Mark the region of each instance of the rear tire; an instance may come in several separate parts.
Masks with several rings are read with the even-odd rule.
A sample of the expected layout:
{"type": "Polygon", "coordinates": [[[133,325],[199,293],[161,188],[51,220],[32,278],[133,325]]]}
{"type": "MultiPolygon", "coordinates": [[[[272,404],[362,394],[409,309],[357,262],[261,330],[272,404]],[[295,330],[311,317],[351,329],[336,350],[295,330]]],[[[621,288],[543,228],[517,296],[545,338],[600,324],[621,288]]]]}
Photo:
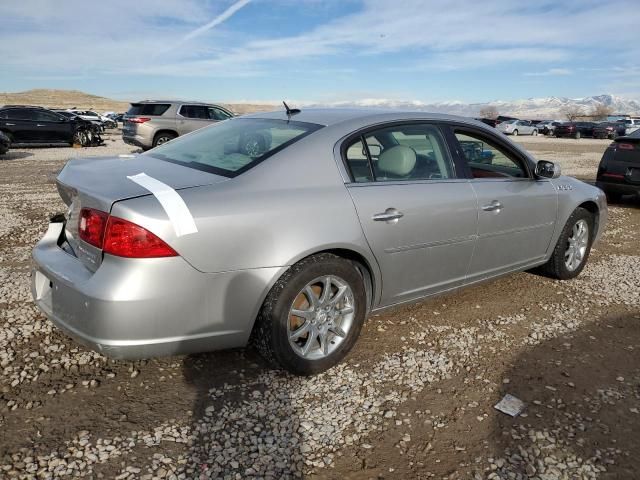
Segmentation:
{"type": "Polygon", "coordinates": [[[575,139],[580,139],[581,137],[581,133],[578,131],[577,131],[574,136],[575,139]]]}
{"type": "Polygon", "coordinates": [[[366,296],[364,280],[353,262],[332,254],[324,253],[305,258],[291,267],[272,288],[264,302],[251,335],[250,343],[274,368],[281,368],[298,375],[311,375],[327,370],[343,360],[357,340],[366,316],[366,296]],[[325,285],[329,285],[326,301],[323,301],[325,285]],[[317,295],[314,300],[309,300],[309,295],[317,295]],[[337,294],[344,288],[343,294],[337,294]]]}
{"type": "Polygon", "coordinates": [[[536,129],[534,129],[532,133],[532,136],[538,136],[538,130],[536,129]]]}
{"type": "Polygon", "coordinates": [[[594,231],[594,218],[591,212],[581,207],[577,207],[567,221],[563,229],[552,254],[548,262],[541,267],[541,271],[547,276],[561,280],[566,280],[574,278],[580,274],[587,262],[592,244],[594,231]],[[573,266],[568,265],[571,258],[570,251],[572,246],[581,245],[580,237],[576,235],[580,230],[580,225],[585,226],[585,224],[587,229],[584,246],[584,251],[580,254],[580,261],[573,266]]]}
{"type": "Polygon", "coordinates": [[[160,132],[154,137],[153,146],[153,148],[158,147],[156,146],[161,145],[175,138],[177,138],[177,135],[173,133],[169,132],[160,132]]]}
{"type": "Polygon", "coordinates": [[[515,136],[518,136],[518,130],[514,130],[512,134],[515,136]]]}

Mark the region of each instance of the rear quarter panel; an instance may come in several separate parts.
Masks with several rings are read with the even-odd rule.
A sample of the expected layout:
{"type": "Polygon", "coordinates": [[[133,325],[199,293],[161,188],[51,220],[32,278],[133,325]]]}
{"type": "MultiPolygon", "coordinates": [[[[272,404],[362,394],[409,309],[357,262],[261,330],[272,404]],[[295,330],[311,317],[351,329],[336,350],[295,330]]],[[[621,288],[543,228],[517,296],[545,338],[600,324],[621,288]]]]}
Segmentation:
{"type": "Polygon", "coordinates": [[[367,259],[372,265],[376,265],[365,239],[354,207],[333,158],[333,143],[324,143],[318,133],[300,141],[239,176],[216,185],[178,190],[194,218],[198,233],[178,237],[158,201],[152,195],[114,203],[112,214],[130,220],[147,228],[168,243],[195,268],[203,272],[216,272],[290,265],[310,254],[327,249],[346,248],[355,251],[367,259]]]}

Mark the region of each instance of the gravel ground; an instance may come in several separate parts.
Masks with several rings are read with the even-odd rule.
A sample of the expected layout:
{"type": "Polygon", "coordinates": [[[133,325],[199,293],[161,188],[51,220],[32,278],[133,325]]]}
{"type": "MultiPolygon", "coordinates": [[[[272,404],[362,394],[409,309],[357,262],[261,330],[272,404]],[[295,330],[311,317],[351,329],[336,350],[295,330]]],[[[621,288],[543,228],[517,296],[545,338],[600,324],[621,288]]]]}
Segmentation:
{"type": "MultiPolygon", "coordinates": [[[[52,180],[67,159],[74,156],[123,154],[134,152],[114,134],[107,137],[106,146],[87,149],[58,148],[14,150],[0,160],[0,429],[0,478],[51,478],[74,477],[134,479],[177,478],[301,478],[596,479],[636,478],[640,467],[640,268],[640,204],[633,200],[611,208],[609,228],[580,278],[563,283],[525,272],[453,294],[375,315],[367,322],[354,352],[343,365],[312,378],[300,378],[268,370],[253,352],[243,350],[134,362],[113,361],[74,344],[34,308],[29,293],[29,251],[44,232],[49,214],[63,209],[52,180]],[[492,408],[506,392],[526,402],[525,413],[514,419],[492,408]]],[[[592,180],[606,141],[519,137],[515,139],[539,157],[559,161],[566,173],[592,180]]]]}

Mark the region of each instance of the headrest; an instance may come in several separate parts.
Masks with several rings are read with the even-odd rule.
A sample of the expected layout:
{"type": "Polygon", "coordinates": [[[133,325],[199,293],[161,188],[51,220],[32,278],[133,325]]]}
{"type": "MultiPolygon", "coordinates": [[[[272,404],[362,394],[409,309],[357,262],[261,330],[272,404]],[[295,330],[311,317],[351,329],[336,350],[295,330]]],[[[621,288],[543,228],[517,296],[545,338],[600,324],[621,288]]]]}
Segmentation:
{"type": "Polygon", "coordinates": [[[407,177],[413,170],[416,163],[416,153],[412,148],[402,145],[397,145],[390,148],[383,150],[378,159],[378,168],[382,173],[389,174],[396,177],[407,177]]]}

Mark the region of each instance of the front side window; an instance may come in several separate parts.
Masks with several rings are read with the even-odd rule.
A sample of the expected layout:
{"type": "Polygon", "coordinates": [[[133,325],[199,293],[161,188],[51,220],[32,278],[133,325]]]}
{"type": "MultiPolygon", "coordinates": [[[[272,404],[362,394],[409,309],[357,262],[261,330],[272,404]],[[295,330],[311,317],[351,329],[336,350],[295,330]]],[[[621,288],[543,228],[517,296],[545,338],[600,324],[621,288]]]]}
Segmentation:
{"type": "Polygon", "coordinates": [[[144,154],[162,160],[228,177],[233,177],[251,168],[275,153],[285,148],[322,127],[316,124],[272,119],[242,118],[227,122],[221,122],[194,132],[157,147],[144,154]]]}
{"type": "Polygon", "coordinates": [[[521,160],[504,148],[478,134],[469,132],[460,132],[456,131],[455,135],[461,148],[463,156],[471,172],[473,178],[528,178],[527,171],[521,160]]]}
{"type": "Polygon", "coordinates": [[[370,132],[361,137],[354,140],[347,146],[345,156],[353,178],[355,182],[419,180],[451,179],[454,175],[453,165],[446,149],[444,141],[438,128],[428,124],[409,124],[383,128],[370,132]]]}
{"type": "Polygon", "coordinates": [[[209,118],[216,120],[220,120],[220,121],[229,119],[233,115],[231,115],[227,112],[219,108],[213,107],[208,107],[209,114],[209,118]]]}
{"type": "Polygon", "coordinates": [[[36,119],[37,121],[46,122],[59,122],[61,121],[61,117],[60,117],[56,114],[50,112],[44,111],[38,111],[36,114],[36,119]]]}

